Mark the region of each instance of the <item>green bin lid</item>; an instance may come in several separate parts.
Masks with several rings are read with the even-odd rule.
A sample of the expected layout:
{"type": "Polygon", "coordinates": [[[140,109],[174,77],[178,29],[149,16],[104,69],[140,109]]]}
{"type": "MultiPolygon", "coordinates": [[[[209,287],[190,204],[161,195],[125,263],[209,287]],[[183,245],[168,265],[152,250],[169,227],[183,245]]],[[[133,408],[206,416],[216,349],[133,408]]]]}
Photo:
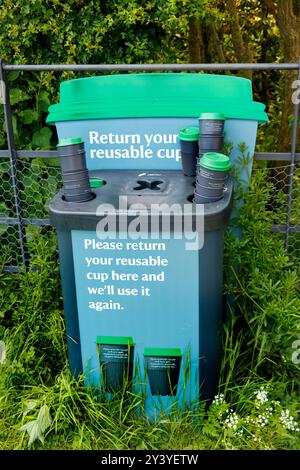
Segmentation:
{"type": "Polygon", "coordinates": [[[231,163],[229,157],[221,153],[213,152],[208,152],[203,154],[203,156],[199,159],[199,163],[202,167],[210,170],[219,171],[226,171],[230,170],[231,166],[231,163]]]}
{"type": "Polygon", "coordinates": [[[67,139],[60,139],[58,144],[57,147],[71,145],[82,143],[82,139],[80,138],[71,138],[67,139]]]}
{"type": "Polygon", "coordinates": [[[264,104],[253,101],[252,88],[252,82],[248,79],[226,75],[221,75],[190,73],[146,73],[144,74],[126,74],[99,76],[75,79],[63,82],[60,86],[60,103],[50,106],[47,122],[51,123],[76,120],[118,118],[177,117],[193,117],[198,118],[200,113],[223,113],[226,118],[255,120],[261,122],[268,121],[264,104]]]}
{"type": "Polygon", "coordinates": [[[145,348],[144,351],[144,356],[172,356],[176,357],[181,356],[181,352],[180,348],[145,348]]]}
{"type": "Polygon", "coordinates": [[[96,341],[97,344],[102,344],[107,345],[105,344],[118,345],[134,345],[133,339],[132,337],[122,336],[97,336],[96,341]]]}
{"type": "Polygon", "coordinates": [[[191,126],[193,127],[188,127],[180,129],[179,136],[180,140],[187,141],[198,141],[199,135],[199,128],[197,127],[191,126]]]}

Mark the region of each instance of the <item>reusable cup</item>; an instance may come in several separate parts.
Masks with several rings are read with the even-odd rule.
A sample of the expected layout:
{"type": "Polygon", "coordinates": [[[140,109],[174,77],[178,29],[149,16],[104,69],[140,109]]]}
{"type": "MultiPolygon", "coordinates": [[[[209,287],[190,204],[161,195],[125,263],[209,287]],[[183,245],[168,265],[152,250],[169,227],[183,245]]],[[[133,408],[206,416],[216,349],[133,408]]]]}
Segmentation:
{"type": "Polygon", "coordinates": [[[196,181],[194,202],[199,203],[215,202],[223,197],[223,193],[224,185],[228,177],[229,171],[231,167],[231,163],[229,157],[223,154],[211,152],[212,153],[205,153],[199,160],[199,164],[197,168],[197,176],[196,181]]]}
{"type": "Polygon", "coordinates": [[[183,174],[187,176],[195,176],[196,172],[196,165],[197,159],[199,152],[198,140],[199,136],[199,129],[196,127],[188,127],[186,128],[182,128],[179,133],[180,144],[183,174]]]}
{"type": "Polygon", "coordinates": [[[152,395],[171,396],[176,395],[177,391],[182,356],[179,348],[145,348],[144,353],[145,368],[148,378],[152,395]]]}
{"type": "Polygon", "coordinates": [[[199,127],[200,135],[204,134],[205,135],[222,135],[224,134],[224,130],[225,118],[224,114],[218,113],[201,113],[199,117],[199,127]]]}
{"type": "Polygon", "coordinates": [[[91,191],[86,163],[84,144],[80,138],[73,138],[71,139],[66,139],[60,140],[57,149],[60,159],[64,192],[64,200],[72,202],[85,202],[94,198],[91,191]]]}
{"type": "Polygon", "coordinates": [[[223,196],[222,195],[219,197],[206,197],[200,194],[195,191],[194,195],[194,199],[193,202],[197,204],[204,204],[209,203],[216,202],[221,199],[222,199],[223,196]]]}
{"type": "Polygon", "coordinates": [[[112,393],[121,389],[125,386],[130,384],[132,380],[133,374],[134,350],[134,345],[132,337],[106,336],[101,336],[97,338],[100,367],[105,391],[112,393]]]}
{"type": "Polygon", "coordinates": [[[223,185],[218,188],[210,188],[203,186],[196,180],[195,191],[196,192],[210,198],[221,198],[223,197],[223,193],[224,185],[223,185]]]}
{"type": "Polygon", "coordinates": [[[224,145],[224,134],[220,135],[214,135],[204,134],[199,136],[199,151],[200,153],[204,153],[210,151],[220,151],[223,149],[224,145]]]}

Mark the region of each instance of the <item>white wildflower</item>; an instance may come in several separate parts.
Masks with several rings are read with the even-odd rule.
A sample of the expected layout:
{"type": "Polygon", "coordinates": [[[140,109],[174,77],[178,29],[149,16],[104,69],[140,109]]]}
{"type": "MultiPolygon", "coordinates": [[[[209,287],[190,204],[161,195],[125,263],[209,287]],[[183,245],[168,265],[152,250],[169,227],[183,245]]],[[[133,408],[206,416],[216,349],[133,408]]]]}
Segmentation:
{"type": "Polygon", "coordinates": [[[224,421],[224,424],[227,429],[232,429],[230,430],[236,431],[239,424],[239,415],[238,417],[237,413],[233,412],[233,410],[230,410],[227,417],[224,421]]]}
{"type": "Polygon", "coordinates": [[[280,421],[285,428],[290,431],[300,432],[300,430],[299,426],[297,422],[293,416],[291,416],[290,412],[287,408],[287,410],[282,410],[281,412],[280,421]]]}
{"type": "Polygon", "coordinates": [[[271,416],[267,413],[262,413],[264,414],[259,414],[257,418],[256,419],[256,424],[257,424],[262,427],[266,427],[269,422],[269,417],[271,416]]]}
{"type": "Polygon", "coordinates": [[[224,403],[225,403],[225,398],[224,394],[219,394],[215,396],[213,401],[212,404],[216,405],[220,405],[224,403]]]}
{"type": "Polygon", "coordinates": [[[268,394],[264,387],[261,387],[260,389],[255,392],[256,398],[256,407],[258,408],[268,402],[268,394]]]}

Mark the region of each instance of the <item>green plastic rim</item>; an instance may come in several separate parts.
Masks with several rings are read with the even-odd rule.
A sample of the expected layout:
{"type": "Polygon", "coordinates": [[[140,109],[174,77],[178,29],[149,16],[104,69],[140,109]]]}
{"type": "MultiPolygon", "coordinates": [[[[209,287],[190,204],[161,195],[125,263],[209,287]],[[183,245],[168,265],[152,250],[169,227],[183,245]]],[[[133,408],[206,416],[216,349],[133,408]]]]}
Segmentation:
{"type": "Polygon", "coordinates": [[[201,120],[225,120],[225,118],[224,114],[220,113],[201,113],[198,119],[201,120]]]}
{"type": "Polygon", "coordinates": [[[206,169],[212,170],[215,171],[229,171],[231,168],[231,163],[229,157],[221,153],[211,152],[207,152],[200,158],[199,162],[200,166],[206,169]]]}
{"type": "Polygon", "coordinates": [[[185,141],[198,141],[199,135],[199,128],[194,126],[190,127],[182,128],[179,133],[179,136],[180,140],[185,141]]]}
{"type": "Polygon", "coordinates": [[[179,357],[181,356],[181,352],[180,348],[145,348],[144,351],[144,356],[166,356],[179,357]]]}
{"type": "Polygon", "coordinates": [[[133,346],[134,344],[133,339],[132,337],[122,336],[97,336],[96,341],[97,344],[102,345],[128,345],[133,346]]]}
{"type": "Polygon", "coordinates": [[[57,147],[66,146],[76,144],[82,143],[83,142],[81,138],[70,138],[68,139],[63,139],[59,140],[57,147]]]}
{"type": "Polygon", "coordinates": [[[105,181],[102,179],[91,178],[90,180],[89,178],[90,187],[93,189],[101,187],[105,185],[105,181]]]}
{"type": "Polygon", "coordinates": [[[82,78],[62,82],[60,86],[60,102],[50,106],[47,118],[47,123],[52,123],[90,119],[131,118],[189,117],[197,119],[200,113],[223,113],[227,119],[255,120],[259,122],[267,122],[268,118],[265,112],[265,104],[253,101],[252,82],[244,78],[225,75],[190,73],[143,73],[141,74],[120,74],[82,78]]]}

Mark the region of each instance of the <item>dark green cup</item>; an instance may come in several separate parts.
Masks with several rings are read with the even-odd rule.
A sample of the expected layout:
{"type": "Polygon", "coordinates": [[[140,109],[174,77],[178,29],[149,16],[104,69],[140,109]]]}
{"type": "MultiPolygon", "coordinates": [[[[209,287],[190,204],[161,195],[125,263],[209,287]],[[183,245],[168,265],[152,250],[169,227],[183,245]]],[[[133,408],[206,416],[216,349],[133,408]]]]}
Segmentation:
{"type": "Polygon", "coordinates": [[[180,144],[183,174],[186,176],[195,176],[196,172],[196,165],[199,152],[198,140],[199,136],[199,129],[196,127],[189,127],[185,128],[182,128],[179,133],[180,144]]]}
{"type": "Polygon", "coordinates": [[[200,135],[199,138],[199,152],[201,153],[205,153],[214,150],[220,151],[223,149],[224,145],[224,135],[211,135],[207,134],[209,135],[200,135]]]}
{"type": "Polygon", "coordinates": [[[171,396],[175,396],[177,392],[181,361],[182,357],[181,352],[179,348],[145,348],[144,353],[145,368],[148,378],[152,395],[171,396]]]}
{"type": "Polygon", "coordinates": [[[100,368],[102,376],[105,391],[112,393],[122,389],[123,387],[131,384],[133,375],[134,351],[134,345],[132,337],[106,336],[99,336],[97,339],[97,344],[100,364],[100,368]]]}
{"type": "Polygon", "coordinates": [[[212,153],[205,153],[199,160],[197,169],[197,173],[194,202],[197,203],[204,203],[215,202],[223,197],[223,188],[228,176],[231,165],[229,157],[223,154],[211,152],[212,153]]]}
{"type": "Polygon", "coordinates": [[[57,149],[60,160],[64,193],[64,200],[72,202],[85,202],[94,198],[91,191],[86,163],[84,144],[80,138],[73,138],[71,139],[66,139],[60,140],[57,149]]]}

